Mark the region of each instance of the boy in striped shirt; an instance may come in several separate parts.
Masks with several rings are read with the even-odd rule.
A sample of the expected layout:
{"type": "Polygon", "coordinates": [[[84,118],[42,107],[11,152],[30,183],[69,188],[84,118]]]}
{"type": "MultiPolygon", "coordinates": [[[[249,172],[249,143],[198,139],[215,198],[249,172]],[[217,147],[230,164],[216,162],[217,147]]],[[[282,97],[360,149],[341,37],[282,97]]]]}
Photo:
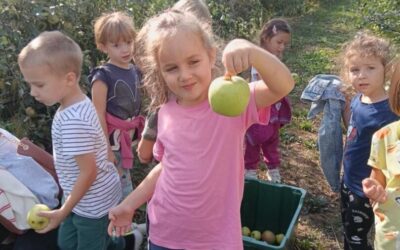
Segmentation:
{"type": "Polygon", "coordinates": [[[54,117],[52,125],[52,132],[53,154],[58,178],[64,193],[62,207],[48,212],[42,212],[38,215],[50,218],[50,224],[44,229],[37,232],[44,233],[59,226],[58,243],[61,249],[91,249],[95,250],[106,249],[110,242],[110,238],[107,234],[108,216],[108,210],[119,202],[121,198],[121,186],[117,170],[107,157],[107,143],[95,110],[90,100],[81,90],[79,83],[83,56],[80,47],[69,37],[58,31],[53,31],[42,33],[23,48],[18,57],[19,66],[25,80],[30,87],[30,94],[38,101],[48,106],[59,104],[59,107],[54,117]]]}

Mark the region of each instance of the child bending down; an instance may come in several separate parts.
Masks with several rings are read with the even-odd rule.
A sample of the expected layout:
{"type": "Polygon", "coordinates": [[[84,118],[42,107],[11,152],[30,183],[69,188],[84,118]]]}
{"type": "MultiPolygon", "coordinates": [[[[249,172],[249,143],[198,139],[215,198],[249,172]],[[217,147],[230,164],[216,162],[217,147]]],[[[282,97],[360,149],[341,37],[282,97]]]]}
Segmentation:
{"type": "Polygon", "coordinates": [[[150,19],[139,33],[137,37],[146,36],[146,44],[141,67],[145,75],[145,86],[151,97],[151,110],[160,107],[158,114],[158,133],[154,150],[154,157],[160,162],[134,191],[118,206],[110,210],[109,217],[111,221],[108,228],[109,234],[122,235],[129,227],[135,210],[148,200],[149,234],[149,249],[243,249],[241,233],[240,208],[244,185],[244,170],[243,147],[244,134],[249,126],[257,122],[268,122],[269,106],[290,92],[294,84],[288,69],[272,54],[245,40],[237,39],[230,42],[223,51],[223,62],[229,75],[235,75],[252,66],[256,68],[263,80],[251,83],[251,95],[249,105],[243,114],[237,117],[227,117],[216,114],[212,111],[208,102],[208,89],[213,77],[213,71],[216,55],[216,48],[213,42],[213,38],[207,29],[203,29],[196,18],[178,11],[169,10],[150,19]]]}
{"type": "MultiPolygon", "coordinates": [[[[400,121],[396,121],[376,131],[372,139],[371,152],[368,164],[372,167],[371,176],[363,180],[363,189],[367,197],[370,198],[374,205],[375,223],[375,237],[374,246],[376,250],[395,250],[400,249],[400,177],[400,166],[399,157],[400,151],[399,144],[400,136],[399,132],[400,126],[400,121]]],[[[400,65],[398,65],[392,78],[389,90],[389,100],[390,106],[394,113],[400,116],[400,65]]]]}
{"type": "Polygon", "coordinates": [[[47,212],[42,212],[38,215],[50,218],[50,224],[38,233],[44,233],[54,229],[61,223],[58,233],[58,244],[61,249],[91,249],[95,250],[106,249],[111,239],[107,234],[108,214],[109,209],[117,204],[121,198],[121,186],[118,173],[113,163],[107,160],[107,142],[95,109],[91,102],[80,89],[79,82],[83,56],[80,48],[73,40],[58,31],[42,33],[23,48],[18,57],[18,63],[25,80],[30,88],[30,94],[38,101],[48,106],[59,104],[59,108],[53,118],[52,131],[53,153],[57,175],[63,191],[63,203],[60,208],[47,212]]]}
{"type": "Polygon", "coordinates": [[[399,118],[390,109],[387,94],[384,88],[388,70],[390,68],[393,55],[389,43],[383,39],[364,32],[362,32],[356,35],[354,39],[346,44],[343,51],[343,79],[345,83],[349,83],[357,93],[351,101],[350,108],[350,115],[343,160],[343,166],[344,170],[341,187],[341,213],[344,232],[344,249],[358,249],[367,250],[372,248],[368,242],[368,233],[373,223],[373,212],[368,199],[363,191],[362,184],[362,180],[370,176],[371,168],[367,165],[370,152],[372,135],[379,129],[399,118]]]}

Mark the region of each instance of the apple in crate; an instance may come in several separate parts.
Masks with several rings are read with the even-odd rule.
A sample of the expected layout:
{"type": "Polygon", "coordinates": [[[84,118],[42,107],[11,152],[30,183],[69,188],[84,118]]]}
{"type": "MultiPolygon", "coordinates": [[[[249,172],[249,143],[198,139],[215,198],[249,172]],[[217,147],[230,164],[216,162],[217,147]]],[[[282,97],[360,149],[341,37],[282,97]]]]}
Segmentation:
{"type": "Polygon", "coordinates": [[[251,231],[247,226],[243,226],[245,227],[242,227],[242,235],[245,236],[250,236],[251,232],[251,231]]]}
{"type": "Polygon", "coordinates": [[[263,234],[261,236],[262,240],[270,244],[274,244],[275,242],[275,235],[272,231],[266,230],[262,233],[263,234]]]}
{"type": "Polygon", "coordinates": [[[248,82],[242,78],[238,76],[233,76],[225,75],[225,76],[214,79],[211,84],[209,88],[208,95],[209,102],[211,107],[213,111],[221,115],[232,117],[238,116],[243,113],[247,106],[249,102],[250,94],[250,90],[248,82]]]}
{"type": "Polygon", "coordinates": [[[252,231],[250,236],[253,238],[257,240],[260,240],[261,238],[261,232],[257,230],[254,230],[252,231]]]}

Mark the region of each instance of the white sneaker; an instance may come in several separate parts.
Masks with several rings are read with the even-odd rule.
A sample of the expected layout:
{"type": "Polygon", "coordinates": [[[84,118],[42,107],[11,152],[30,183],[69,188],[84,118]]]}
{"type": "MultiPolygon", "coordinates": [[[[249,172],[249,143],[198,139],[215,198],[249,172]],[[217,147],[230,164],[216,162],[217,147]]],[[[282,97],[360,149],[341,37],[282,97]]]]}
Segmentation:
{"type": "Polygon", "coordinates": [[[274,183],[281,183],[281,176],[279,170],[280,169],[271,169],[273,170],[268,170],[267,172],[267,176],[268,180],[274,183]]]}
{"type": "Polygon", "coordinates": [[[141,224],[132,223],[131,228],[133,229],[125,234],[124,236],[126,236],[132,234],[133,234],[135,241],[134,248],[131,250],[139,250],[144,238],[144,236],[146,233],[146,225],[145,223],[141,224]],[[142,233],[143,227],[144,224],[144,233],[142,233]]]}
{"type": "Polygon", "coordinates": [[[141,245],[143,241],[144,236],[143,235],[138,229],[135,229],[133,232],[134,237],[135,235],[135,242],[134,249],[132,250],[139,250],[141,245]]]}
{"type": "Polygon", "coordinates": [[[253,169],[245,169],[245,178],[250,179],[258,179],[257,170],[253,169]]]}
{"type": "Polygon", "coordinates": [[[132,228],[135,229],[139,230],[142,234],[143,235],[147,235],[147,230],[146,223],[139,224],[133,223],[132,224],[132,228]]]}

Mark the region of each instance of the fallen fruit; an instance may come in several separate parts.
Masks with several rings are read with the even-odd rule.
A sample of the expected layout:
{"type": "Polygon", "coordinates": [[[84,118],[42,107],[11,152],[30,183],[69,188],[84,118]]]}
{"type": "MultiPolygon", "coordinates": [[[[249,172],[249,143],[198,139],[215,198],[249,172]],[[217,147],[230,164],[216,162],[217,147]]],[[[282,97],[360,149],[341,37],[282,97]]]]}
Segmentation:
{"type": "Polygon", "coordinates": [[[225,76],[223,77],[219,77],[213,80],[209,88],[208,95],[209,102],[212,109],[215,112],[222,115],[231,117],[238,116],[243,113],[247,106],[249,102],[250,94],[250,89],[248,83],[242,78],[238,76],[225,76]]]}
{"type": "Polygon", "coordinates": [[[262,233],[261,238],[262,240],[270,244],[274,244],[275,242],[275,235],[272,231],[266,230],[262,233]]]}
{"type": "Polygon", "coordinates": [[[27,215],[27,222],[30,226],[31,228],[35,230],[39,230],[43,229],[48,226],[49,220],[49,219],[45,217],[38,216],[37,213],[41,211],[50,211],[50,209],[47,205],[43,204],[35,204],[29,211],[27,215]]]}

